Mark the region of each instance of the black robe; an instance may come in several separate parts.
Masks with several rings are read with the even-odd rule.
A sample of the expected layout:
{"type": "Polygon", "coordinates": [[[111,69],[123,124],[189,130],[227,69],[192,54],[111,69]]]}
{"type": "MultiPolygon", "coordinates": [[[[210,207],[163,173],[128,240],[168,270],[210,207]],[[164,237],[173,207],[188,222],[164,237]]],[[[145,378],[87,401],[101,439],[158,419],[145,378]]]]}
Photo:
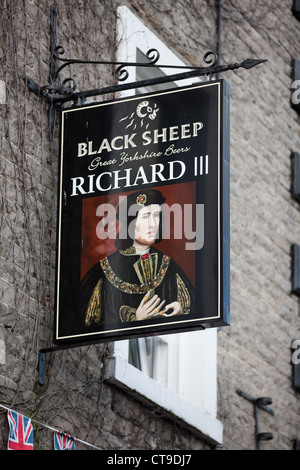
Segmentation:
{"type": "Polygon", "coordinates": [[[151,295],[157,294],[161,301],[166,300],[165,305],[177,301],[181,304],[184,315],[189,314],[194,308],[194,290],[189,280],[180,267],[169,257],[151,247],[149,253],[149,258],[144,261],[140,255],[135,253],[135,249],[132,247],[123,251],[117,251],[102,260],[91,268],[81,281],[81,314],[85,329],[94,330],[111,327],[116,328],[118,323],[136,321],[135,312],[147,292],[151,295]]]}

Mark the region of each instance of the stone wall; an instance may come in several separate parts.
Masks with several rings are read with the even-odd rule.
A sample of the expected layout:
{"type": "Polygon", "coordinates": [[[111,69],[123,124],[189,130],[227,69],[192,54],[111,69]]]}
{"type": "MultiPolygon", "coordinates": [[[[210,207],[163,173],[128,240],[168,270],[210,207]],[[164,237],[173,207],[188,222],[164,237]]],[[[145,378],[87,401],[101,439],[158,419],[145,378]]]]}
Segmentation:
{"type": "Polygon", "coordinates": [[[293,440],[299,437],[298,416],[299,398],[292,388],[291,347],[292,340],[299,337],[299,302],[291,294],[291,243],[299,243],[299,204],[291,198],[291,153],[299,149],[299,116],[291,107],[292,58],[299,55],[299,22],[292,14],[292,2],[249,2],[249,9],[241,2],[224,2],[222,38],[222,56],[225,61],[235,58],[251,57],[269,59],[266,63],[254,70],[228,75],[232,87],[231,116],[231,300],[232,327],[221,331],[219,338],[219,409],[225,429],[224,436],[224,447],[234,449],[255,449],[253,405],[236,394],[236,389],[241,389],[253,397],[270,396],[273,401],[274,417],[261,410],[259,415],[261,431],[273,431],[274,440],[260,444],[263,449],[291,449],[293,440]]]}
{"type": "MultiPolygon", "coordinates": [[[[25,81],[26,74],[42,85],[47,83],[49,70],[49,18],[51,1],[24,0],[13,2],[3,0],[0,7],[0,73],[1,87],[0,122],[1,238],[0,315],[0,404],[17,409],[42,423],[47,422],[103,449],[202,449],[209,448],[202,440],[152,409],[141,405],[122,391],[103,381],[103,371],[112,345],[94,345],[47,355],[46,386],[37,383],[38,350],[51,345],[53,318],[55,281],[57,177],[59,121],[58,116],[53,141],[48,140],[47,104],[26,88],[25,81]]],[[[260,411],[261,431],[273,431],[274,439],[261,445],[268,449],[292,449],[293,440],[300,437],[298,413],[299,399],[291,384],[291,341],[300,337],[299,300],[291,295],[291,243],[299,243],[299,205],[290,195],[291,169],[290,154],[300,148],[299,115],[290,107],[291,60],[299,54],[299,21],[292,15],[292,1],[263,2],[223,0],[222,5],[221,38],[221,63],[239,62],[248,57],[269,59],[267,63],[248,71],[227,72],[224,76],[231,86],[231,326],[220,329],[218,355],[218,416],[224,427],[223,449],[255,449],[253,405],[235,392],[239,388],[253,397],[271,396],[275,416],[260,411]]],[[[74,57],[115,60],[116,7],[125,3],[183,59],[193,65],[201,65],[204,52],[217,49],[217,3],[206,0],[170,1],[61,0],[56,2],[58,9],[58,42],[74,57]]],[[[113,83],[112,69],[108,66],[83,70],[74,65],[69,72],[77,78],[78,88],[96,88],[113,83]]],[[[36,447],[40,449],[52,448],[51,432],[35,423],[36,447]]],[[[7,423],[5,411],[0,409],[0,449],[6,449],[7,423]]],[[[78,448],[87,448],[78,442],[78,448]]]]}

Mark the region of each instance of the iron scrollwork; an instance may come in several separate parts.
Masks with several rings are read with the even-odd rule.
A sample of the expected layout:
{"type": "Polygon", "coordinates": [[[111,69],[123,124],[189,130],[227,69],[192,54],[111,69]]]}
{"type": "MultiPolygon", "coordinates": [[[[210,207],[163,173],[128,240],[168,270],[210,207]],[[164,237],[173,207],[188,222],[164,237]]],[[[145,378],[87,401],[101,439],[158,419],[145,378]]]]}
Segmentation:
{"type": "Polygon", "coordinates": [[[49,104],[48,120],[49,122],[49,137],[52,141],[55,121],[55,109],[62,109],[65,103],[73,102],[73,105],[83,104],[87,97],[95,96],[153,85],[177,81],[193,77],[205,76],[207,79],[211,79],[218,74],[229,70],[233,70],[241,67],[247,69],[266,61],[258,59],[247,59],[240,63],[234,63],[226,65],[218,65],[219,58],[215,52],[209,51],[204,54],[203,60],[206,65],[202,67],[167,65],[159,64],[160,69],[176,69],[176,74],[168,75],[147,80],[143,80],[132,83],[124,83],[127,79],[129,75],[127,67],[156,67],[160,58],[159,51],[153,48],[149,49],[146,55],[148,61],[144,62],[118,62],[64,58],[65,50],[62,46],[57,45],[57,14],[55,5],[50,6],[50,55],[49,78],[48,84],[43,86],[38,86],[32,78],[26,77],[26,83],[29,89],[39,96],[49,104]],[[76,92],[77,85],[75,79],[70,77],[64,79],[59,83],[60,74],[66,67],[74,64],[81,65],[111,65],[116,66],[115,71],[115,78],[123,84],[114,85],[98,89],[76,92]],[[185,71],[177,73],[181,68],[185,71]],[[63,63],[57,67],[57,62],[63,63]]]}

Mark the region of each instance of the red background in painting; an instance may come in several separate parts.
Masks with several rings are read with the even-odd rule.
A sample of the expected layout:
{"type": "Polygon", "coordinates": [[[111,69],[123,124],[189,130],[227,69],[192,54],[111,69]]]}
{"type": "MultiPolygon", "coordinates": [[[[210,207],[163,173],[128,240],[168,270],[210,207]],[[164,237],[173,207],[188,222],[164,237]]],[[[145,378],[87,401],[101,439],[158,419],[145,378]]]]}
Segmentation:
{"type": "MultiPolygon", "coordinates": [[[[101,240],[97,237],[96,230],[97,225],[100,219],[96,214],[97,207],[102,204],[106,203],[113,204],[116,208],[119,203],[119,198],[122,198],[135,191],[111,194],[84,199],[82,203],[82,240],[81,263],[81,278],[95,264],[101,259],[116,251],[115,243],[114,239],[108,239],[101,240]]],[[[155,246],[161,251],[173,258],[176,263],[180,266],[194,285],[195,279],[195,251],[185,249],[185,241],[191,241],[184,238],[184,231],[182,227],[183,239],[174,239],[172,235],[174,229],[171,215],[171,226],[170,231],[171,235],[171,239],[163,240],[155,246]]],[[[194,182],[184,183],[168,185],[154,188],[160,190],[166,199],[166,204],[171,205],[177,203],[182,204],[182,215],[183,213],[183,204],[195,204],[195,185],[194,182]]]]}

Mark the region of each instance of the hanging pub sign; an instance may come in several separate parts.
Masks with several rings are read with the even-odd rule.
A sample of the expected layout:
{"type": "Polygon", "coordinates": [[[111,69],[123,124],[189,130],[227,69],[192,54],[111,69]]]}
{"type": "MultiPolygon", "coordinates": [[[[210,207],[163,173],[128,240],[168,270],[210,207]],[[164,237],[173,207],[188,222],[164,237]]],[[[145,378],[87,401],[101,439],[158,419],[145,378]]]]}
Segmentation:
{"type": "Polygon", "coordinates": [[[222,79],[186,87],[176,88],[62,111],[59,198],[57,278],[55,343],[97,342],[199,329],[229,324],[229,85],[222,79]]]}

